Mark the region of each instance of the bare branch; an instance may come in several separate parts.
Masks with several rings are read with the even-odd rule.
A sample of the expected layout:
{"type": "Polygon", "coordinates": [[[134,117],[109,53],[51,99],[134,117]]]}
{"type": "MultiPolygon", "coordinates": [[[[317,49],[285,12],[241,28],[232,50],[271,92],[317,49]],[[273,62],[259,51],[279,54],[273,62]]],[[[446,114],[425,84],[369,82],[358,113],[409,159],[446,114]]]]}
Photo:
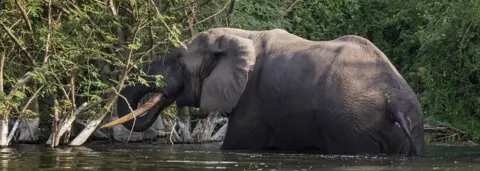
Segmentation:
{"type": "MultiPolygon", "coordinates": [[[[154,48],[155,46],[155,35],[153,31],[153,24],[151,23],[149,23],[150,27],[149,26],[150,38],[150,49],[154,48]]],[[[155,53],[155,52],[153,49],[150,53],[150,57],[151,56],[153,57],[155,53]]],[[[151,14],[150,16],[150,20],[153,20],[153,18],[151,14]]]]}
{"type": "MultiPolygon", "coordinates": [[[[163,13],[166,13],[176,11],[187,7],[188,6],[189,6],[200,1],[201,0],[196,0],[191,2],[176,8],[169,10],[163,11],[163,13]]],[[[210,1],[212,0],[208,0],[206,2],[210,1]]],[[[155,7],[156,9],[156,6],[155,7]]]]}
{"type": "Polygon", "coordinates": [[[163,20],[163,17],[161,17],[161,13],[160,12],[156,6],[155,2],[152,0],[150,0],[151,5],[152,5],[160,19],[162,23],[169,32],[172,33],[172,35],[178,43],[179,41],[182,47],[183,46],[185,48],[186,48],[185,45],[182,44],[180,40],[177,36],[178,35],[173,34],[174,33],[170,28],[168,24],[163,20]]]}
{"type": "Polygon", "coordinates": [[[31,22],[27,14],[20,1],[21,0],[15,0],[16,5],[20,10],[22,14],[27,26],[29,29],[31,33],[33,33],[33,29],[31,23],[31,22]]]}
{"type": "Polygon", "coordinates": [[[24,113],[33,100],[37,97],[40,91],[44,86],[43,84],[42,86],[37,89],[37,90],[27,102],[21,111],[21,113],[24,113]]]}
{"type": "Polygon", "coordinates": [[[92,0],[103,5],[108,5],[106,3],[98,0],[92,0]]]}
{"type": "Polygon", "coordinates": [[[70,91],[71,100],[70,98],[72,105],[72,109],[75,109],[76,107],[76,98],[75,89],[76,91],[75,86],[76,74],[77,73],[73,72],[69,75],[71,75],[70,80],[70,90],[71,92],[70,91]]]}
{"type": "Polygon", "coordinates": [[[129,106],[130,112],[133,112],[134,111],[132,107],[131,106],[131,105],[128,101],[126,97],[121,94],[115,89],[113,89],[117,95],[123,99],[127,104],[128,108],[129,106]]]}
{"type": "Polygon", "coordinates": [[[116,17],[118,16],[117,10],[115,8],[113,0],[108,0],[108,5],[111,11],[115,18],[116,17]]]}
{"type": "Polygon", "coordinates": [[[31,72],[27,72],[22,79],[18,81],[14,87],[12,89],[9,94],[10,97],[14,95],[18,89],[31,79],[33,75],[31,72]]]}
{"type": "Polygon", "coordinates": [[[3,28],[8,34],[15,42],[21,49],[25,54],[32,62],[33,65],[36,65],[36,63],[33,57],[20,42],[10,30],[4,23],[0,21],[0,24],[3,28]]]}
{"type": "MultiPolygon", "coordinates": [[[[108,6],[113,15],[113,17],[117,22],[118,20],[118,12],[114,5],[114,4],[113,0],[108,0],[108,6]]],[[[115,27],[115,35],[119,38],[120,42],[124,42],[125,40],[125,35],[122,30],[121,28],[115,27]]]]}
{"type": "Polygon", "coordinates": [[[0,56],[0,94],[3,94],[4,92],[4,83],[3,76],[4,64],[6,56],[6,50],[4,46],[3,42],[0,42],[1,46],[2,44],[2,49],[3,49],[0,56]]]}
{"type": "MultiPolygon", "coordinates": [[[[195,21],[195,18],[196,12],[194,7],[190,7],[190,14],[184,14],[187,15],[187,22],[189,27],[188,28],[189,38],[193,37],[193,25],[195,21]]],[[[186,10],[185,13],[187,13],[186,10]]]]}
{"type": "Polygon", "coordinates": [[[191,26],[190,26],[187,28],[185,29],[189,29],[194,26],[204,22],[210,19],[224,11],[227,7],[228,6],[228,2],[221,10],[214,14],[198,22],[191,26]]]}
{"type": "Polygon", "coordinates": [[[23,117],[18,117],[13,126],[12,129],[11,129],[9,134],[7,138],[7,144],[10,143],[11,139],[12,139],[14,134],[18,128],[18,125],[20,121],[22,118],[23,117]]]}
{"type": "MultiPolygon", "coordinates": [[[[130,112],[132,112],[134,111],[130,104],[125,96],[121,95],[116,89],[114,89],[115,93],[124,100],[127,104],[130,110],[130,112]]],[[[131,135],[133,132],[133,128],[132,131],[131,129],[127,139],[127,143],[129,142],[131,135]]],[[[133,112],[132,114],[133,117],[134,115],[133,122],[133,127],[134,127],[136,122],[136,118],[133,112]]]]}
{"type": "Polygon", "coordinates": [[[137,58],[135,59],[140,59],[144,57],[151,52],[155,50],[154,49],[160,45],[165,44],[167,43],[165,42],[158,42],[154,44],[153,47],[152,47],[148,50],[146,52],[140,53],[138,54],[142,54],[137,58]]]}
{"type": "MultiPolygon", "coordinates": [[[[70,14],[70,11],[64,8],[63,8],[60,6],[53,4],[52,5],[52,6],[58,9],[67,14],[70,14]]],[[[49,3],[49,1],[45,0],[42,1],[45,3],[49,3]]]]}
{"type": "MultiPolygon", "coordinates": [[[[96,23],[94,22],[93,21],[88,15],[85,16],[86,18],[93,27],[97,27],[96,23]]],[[[75,4],[69,1],[67,2],[74,7],[73,8],[77,9],[75,10],[81,11],[81,9],[75,4]]],[[[97,36],[98,36],[104,40],[107,40],[106,36],[102,34],[97,34],[97,36]]],[[[108,49],[112,54],[116,52],[115,51],[112,47],[107,47],[108,49]]],[[[69,14],[69,11],[63,8],[59,7],[57,7],[62,9],[62,11],[66,11],[67,14],[69,14]]]]}
{"type": "Polygon", "coordinates": [[[52,0],[49,0],[48,11],[48,31],[46,43],[45,48],[45,54],[43,64],[47,63],[49,57],[48,52],[49,54],[49,51],[51,32],[52,25],[51,24],[52,17],[51,16],[51,4],[52,0]]]}
{"type": "Polygon", "coordinates": [[[233,11],[235,4],[235,0],[231,0],[229,9],[227,13],[227,26],[231,25],[230,24],[230,17],[233,11]]]}
{"type": "Polygon", "coordinates": [[[72,100],[68,97],[70,97],[67,92],[63,87],[62,85],[63,85],[61,81],[60,81],[58,77],[55,77],[55,78],[58,82],[58,83],[60,86],[59,87],[62,91],[64,94],[64,95],[67,99],[68,100],[72,100]]]}
{"type": "Polygon", "coordinates": [[[303,0],[297,0],[293,2],[287,9],[280,18],[282,18],[279,20],[283,21],[284,17],[291,11],[294,6],[295,5],[299,2],[303,0]]]}
{"type": "Polygon", "coordinates": [[[51,135],[52,139],[51,146],[52,148],[55,147],[56,142],[54,141],[57,139],[53,138],[57,136],[56,135],[58,131],[58,120],[59,122],[58,114],[59,112],[58,107],[58,103],[56,98],[55,97],[54,104],[55,102],[53,109],[54,113],[52,123],[52,133],[51,135]]]}

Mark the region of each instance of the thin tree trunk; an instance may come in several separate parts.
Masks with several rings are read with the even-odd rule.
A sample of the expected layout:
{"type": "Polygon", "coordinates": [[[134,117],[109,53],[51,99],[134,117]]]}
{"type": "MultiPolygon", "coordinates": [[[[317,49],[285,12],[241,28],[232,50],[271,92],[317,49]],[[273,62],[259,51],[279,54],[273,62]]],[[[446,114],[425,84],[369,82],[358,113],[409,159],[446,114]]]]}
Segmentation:
{"type": "Polygon", "coordinates": [[[178,111],[181,112],[184,117],[184,118],[181,122],[182,127],[181,128],[181,135],[182,139],[184,142],[188,142],[191,141],[190,132],[190,115],[189,111],[187,107],[182,107],[184,108],[179,108],[178,111]]]}
{"type": "MultiPolygon", "coordinates": [[[[0,146],[5,146],[9,145],[7,143],[8,125],[8,118],[7,114],[8,113],[3,113],[3,118],[4,119],[0,120],[0,146]]],[[[0,94],[3,95],[4,95],[3,73],[4,64],[6,52],[5,48],[4,50],[3,48],[2,53],[0,56],[0,94]]],[[[4,108],[6,108],[5,104],[0,104],[4,108]]],[[[0,42],[2,45],[4,48],[3,43],[0,42]]],[[[4,110],[4,112],[8,111],[6,110],[4,110]]]]}
{"type": "Polygon", "coordinates": [[[11,141],[11,140],[13,137],[18,127],[19,123],[20,122],[22,118],[20,116],[15,122],[12,128],[9,133],[7,140],[6,144],[7,143],[8,145],[11,141]]]}
{"type": "MultiPolygon", "coordinates": [[[[115,101],[116,101],[118,97],[117,93],[111,93],[109,99],[107,103],[102,109],[100,112],[100,115],[96,118],[90,121],[87,125],[73,141],[68,145],[72,146],[79,146],[83,144],[88,138],[96,129],[108,112],[112,106],[115,101]]],[[[126,80],[127,71],[128,73],[131,68],[131,67],[125,71],[122,75],[118,85],[117,90],[119,90],[123,89],[125,78],[126,80]]]]}
{"type": "Polygon", "coordinates": [[[55,147],[56,142],[54,141],[57,140],[53,137],[56,137],[57,133],[58,120],[58,116],[59,110],[58,112],[57,104],[58,104],[56,99],[55,97],[54,103],[55,101],[54,108],[54,116],[52,122],[52,132],[50,137],[52,138],[52,143],[51,141],[50,145],[52,148],[55,147]]]}
{"type": "Polygon", "coordinates": [[[59,125],[60,125],[56,131],[54,133],[52,130],[52,133],[47,142],[45,143],[48,144],[53,145],[53,147],[58,146],[58,145],[60,142],[61,137],[67,132],[70,132],[71,126],[72,124],[75,120],[77,115],[87,107],[88,103],[86,102],[84,103],[70,115],[68,115],[64,118],[62,120],[59,125]],[[52,141],[53,139],[53,143],[52,141]]]}
{"type": "MultiPolygon", "coordinates": [[[[3,74],[4,64],[6,56],[6,51],[7,50],[3,49],[1,54],[0,57],[0,94],[4,95],[4,87],[3,74]]],[[[0,42],[1,46],[4,47],[3,43],[0,42]]]]}
{"type": "Polygon", "coordinates": [[[1,120],[0,121],[0,146],[4,147],[8,146],[7,135],[8,137],[8,120],[9,119],[5,118],[1,120]]]}

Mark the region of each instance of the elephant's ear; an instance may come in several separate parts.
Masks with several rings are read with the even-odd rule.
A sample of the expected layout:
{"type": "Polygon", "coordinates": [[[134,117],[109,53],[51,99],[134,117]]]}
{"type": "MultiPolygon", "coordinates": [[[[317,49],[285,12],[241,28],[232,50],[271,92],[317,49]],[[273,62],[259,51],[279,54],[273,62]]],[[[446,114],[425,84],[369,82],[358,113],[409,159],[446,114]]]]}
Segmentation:
{"type": "Polygon", "coordinates": [[[253,70],[253,66],[255,63],[256,56],[254,44],[252,40],[233,35],[225,34],[218,37],[209,48],[215,55],[217,61],[215,66],[207,77],[206,77],[203,82],[200,103],[200,108],[210,111],[229,112],[236,106],[238,101],[246,86],[249,71],[253,70]]]}

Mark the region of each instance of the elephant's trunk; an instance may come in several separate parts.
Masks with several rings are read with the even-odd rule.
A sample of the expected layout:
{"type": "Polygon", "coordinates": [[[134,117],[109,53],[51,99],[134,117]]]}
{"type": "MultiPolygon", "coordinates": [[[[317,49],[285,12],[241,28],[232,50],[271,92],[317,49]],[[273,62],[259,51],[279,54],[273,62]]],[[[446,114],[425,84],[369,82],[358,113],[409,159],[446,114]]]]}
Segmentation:
{"type": "Polygon", "coordinates": [[[184,85],[181,65],[179,60],[182,53],[182,48],[176,48],[164,58],[155,60],[143,67],[143,71],[149,76],[144,78],[151,84],[148,86],[138,83],[133,86],[126,86],[121,92],[122,97],[118,98],[117,103],[117,114],[120,119],[109,123],[102,126],[102,128],[110,127],[121,124],[128,129],[137,132],[141,132],[150,128],[157,119],[162,110],[173,103],[183,89],[184,85]],[[147,103],[137,109],[137,106],[141,99],[149,93],[155,93],[154,97],[150,99],[147,103]],[[158,86],[153,83],[157,81],[155,78],[156,75],[162,75],[165,86],[158,86]]]}

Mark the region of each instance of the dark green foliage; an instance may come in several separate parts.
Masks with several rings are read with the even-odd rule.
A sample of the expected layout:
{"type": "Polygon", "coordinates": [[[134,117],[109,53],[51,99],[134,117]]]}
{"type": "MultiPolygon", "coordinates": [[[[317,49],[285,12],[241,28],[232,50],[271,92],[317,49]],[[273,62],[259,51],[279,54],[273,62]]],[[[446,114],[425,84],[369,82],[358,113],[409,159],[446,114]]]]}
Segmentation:
{"type": "MultiPolygon", "coordinates": [[[[74,111],[81,103],[86,102],[93,106],[86,113],[97,114],[110,94],[114,94],[119,85],[130,84],[137,82],[147,83],[141,70],[143,63],[153,59],[163,57],[170,47],[179,43],[182,38],[180,29],[182,23],[178,23],[178,18],[182,17],[183,10],[170,12],[166,14],[159,13],[153,4],[165,4],[165,1],[158,0],[138,1],[117,0],[104,2],[100,1],[80,1],[20,0],[16,1],[3,1],[4,8],[0,16],[1,27],[0,36],[0,55],[5,56],[5,62],[2,82],[7,88],[4,93],[0,93],[0,115],[6,117],[31,115],[50,119],[54,108],[58,109],[60,115],[68,114],[74,111]],[[33,109],[32,104],[28,102],[34,96],[38,88],[42,88],[38,92],[38,111],[33,109]],[[10,95],[11,89],[16,85],[19,89],[10,95]],[[30,79],[25,79],[25,84],[18,84],[23,78],[27,78],[32,75],[30,79]],[[22,14],[22,7],[26,14],[22,14]],[[125,73],[125,77],[120,76],[125,73]]],[[[162,85],[161,76],[156,76],[158,85],[162,85]]],[[[165,6],[167,10],[175,6],[165,6]]],[[[182,5],[187,2],[178,2],[182,5]]],[[[111,108],[108,104],[105,108],[111,108]]]]}

